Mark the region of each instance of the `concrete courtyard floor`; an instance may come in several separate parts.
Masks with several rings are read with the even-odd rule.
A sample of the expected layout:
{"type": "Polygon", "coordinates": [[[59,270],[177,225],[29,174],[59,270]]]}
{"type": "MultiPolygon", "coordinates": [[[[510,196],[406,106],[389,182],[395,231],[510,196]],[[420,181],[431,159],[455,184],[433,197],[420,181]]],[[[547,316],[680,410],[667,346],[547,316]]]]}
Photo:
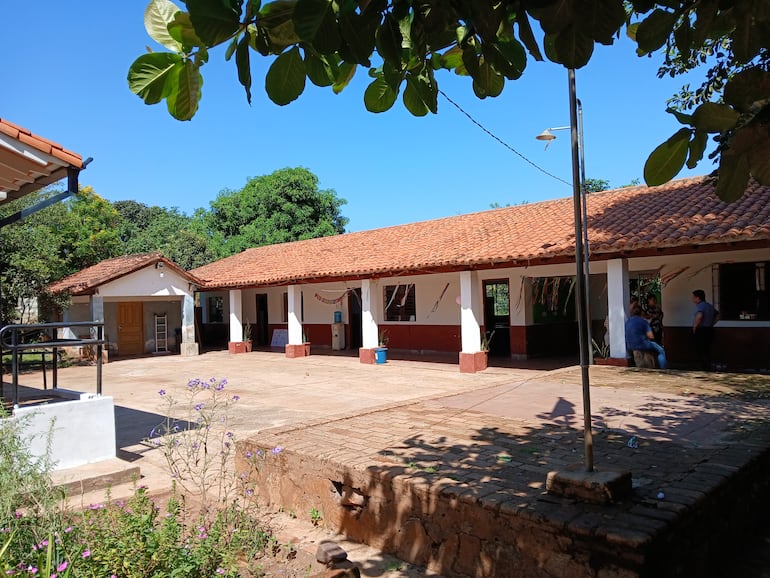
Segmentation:
{"type": "MultiPolygon", "coordinates": [[[[118,456],[141,468],[144,484],[159,492],[171,484],[158,451],[143,441],[164,418],[165,408],[159,390],[180,398],[189,379],[227,378],[227,394],[240,396],[230,415],[230,424],[238,439],[261,438],[300,452],[327,452],[349,462],[353,456],[379,464],[443,469],[455,477],[468,474],[467,459],[461,454],[487,445],[504,464],[519,463],[524,493],[536,499],[543,493],[546,471],[582,461],[582,398],[580,368],[540,369],[492,367],[478,374],[460,374],[456,364],[389,359],[386,365],[363,365],[354,357],[319,355],[289,360],[281,353],[263,351],[233,356],[225,352],[209,352],[197,357],[162,356],[110,361],[103,369],[103,394],[115,398],[118,456]],[[369,432],[387,432],[386,438],[369,439],[369,432]],[[357,436],[360,442],[351,450],[349,440],[357,436]]],[[[758,453],[770,447],[770,380],[767,376],[654,371],[592,366],[591,371],[591,403],[597,467],[615,466],[633,471],[635,491],[642,501],[666,500],[672,511],[691,498],[676,483],[711,456],[731,454],[737,445],[758,453]]],[[[58,387],[89,392],[96,390],[94,366],[76,366],[58,370],[58,387]]],[[[20,383],[33,389],[43,386],[39,372],[22,375],[20,383]]],[[[62,478],[73,479],[99,469],[97,465],[59,473],[62,478]]],[[[754,567],[732,575],[763,576],[755,561],[746,562],[754,567]]],[[[488,470],[489,463],[479,458],[469,470],[488,470]]],[[[359,555],[371,559],[375,555],[364,550],[359,555]]]]}

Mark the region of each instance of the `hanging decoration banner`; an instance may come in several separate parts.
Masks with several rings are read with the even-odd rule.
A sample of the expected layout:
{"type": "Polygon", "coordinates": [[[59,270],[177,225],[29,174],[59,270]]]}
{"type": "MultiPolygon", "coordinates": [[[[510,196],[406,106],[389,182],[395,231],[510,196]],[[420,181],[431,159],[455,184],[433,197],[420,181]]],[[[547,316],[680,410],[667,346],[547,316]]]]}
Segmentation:
{"type": "Polygon", "coordinates": [[[315,294],[316,299],[325,304],[330,305],[336,305],[341,303],[347,294],[347,290],[344,293],[337,298],[333,299],[326,298],[322,296],[318,293],[315,294]]]}

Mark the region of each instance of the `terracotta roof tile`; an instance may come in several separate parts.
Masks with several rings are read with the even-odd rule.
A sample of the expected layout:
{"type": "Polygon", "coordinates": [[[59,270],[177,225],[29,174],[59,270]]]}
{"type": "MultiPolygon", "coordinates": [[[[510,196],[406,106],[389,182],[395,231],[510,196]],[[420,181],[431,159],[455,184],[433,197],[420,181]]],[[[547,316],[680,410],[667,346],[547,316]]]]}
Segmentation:
{"type": "MultiPolygon", "coordinates": [[[[254,248],[191,271],[210,288],[262,286],[316,280],[349,279],[489,267],[495,264],[525,264],[537,260],[564,260],[574,256],[574,227],[572,197],[563,199],[503,208],[477,213],[310,240],[254,248]]],[[[590,251],[593,257],[598,258],[659,248],[673,249],[728,242],[765,241],[770,245],[770,189],[752,182],[743,198],[732,204],[723,203],[714,194],[714,188],[707,176],[676,181],[657,187],[638,186],[590,194],[587,203],[590,251]]]]}
{"type": "Polygon", "coordinates": [[[0,191],[6,192],[10,201],[67,176],[67,168],[71,166],[80,169],[84,167],[82,156],[65,148],[61,145],[44,137],[37,135],[27,129],[0,117],[0,191]],[[23,152],[30,149],[43,155],[42,164],[23,152]]]}
{"type": "Polygon", "coordinates": [[[201,283],[198,278],[182,269],[174,263],[159,253],[148,253],[122,256],[106,260],[71,275],[49,285],[48,290],[52,293],[68,292],[74,295],[80,295],[91,294],[100,286],[117,279],[159,262],[163,262],[167,267],[191,282],[197,285],[201,283]]]}

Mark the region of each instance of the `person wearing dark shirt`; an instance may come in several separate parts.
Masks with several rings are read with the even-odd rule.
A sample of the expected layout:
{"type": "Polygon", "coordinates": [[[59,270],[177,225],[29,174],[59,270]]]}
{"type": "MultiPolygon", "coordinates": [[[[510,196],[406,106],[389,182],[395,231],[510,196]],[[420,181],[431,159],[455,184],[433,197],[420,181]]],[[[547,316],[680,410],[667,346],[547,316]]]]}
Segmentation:
{"type": "Polygon", "coordinates": [[[643,316],[649,323],[654,335],[654,341],[661,346],[663,342],[662,340],[663,326],[662,321],[663,317],[663,313],[658,304],[657,298],[655,294],[649,293],[646,299],[646,303],[643,309],[643,316]]]}
{"type": "Polygon", "coordinates": [[[696,356],[700,367],[703,371],[711,371],[712,367],[711,358],[711,347],[714,336],[714,326],[718,319],[719,313],[711,304],[706,301],[704,290],[697,289],[692,292],[692,300],[695,305],[695,311],[692,328],[693,334],[693,339],[696,356]]]}
{"type": "Polygon", "coordinates": [[[626,343],[627,349],[631,351],[652,351],[657,357],[658,364],[661,369],[667,369],[667,362],[664,348],[653,341],[654,335],[649,323],[641,317],[641,308],[637,303],[631,307],[630,316],[625,323],[626,343]]]}

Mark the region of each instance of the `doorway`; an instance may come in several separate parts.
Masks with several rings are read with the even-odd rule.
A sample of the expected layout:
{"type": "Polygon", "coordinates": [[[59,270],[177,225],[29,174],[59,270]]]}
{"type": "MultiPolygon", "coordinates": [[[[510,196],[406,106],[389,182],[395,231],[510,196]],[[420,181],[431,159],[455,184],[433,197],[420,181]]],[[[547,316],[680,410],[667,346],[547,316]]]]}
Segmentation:
{"type": "Polygon", "coordinates": [[[140,302],[120,302],[118,305],[118,355],[138,355],[144,353],[143,314],[143,304],[140,302]]]}
{"type": "Polygon", "coordinates": [[[357,350],[363,346],[362,335],[362,313],[361,290],[359,287],[348,291],[348,306],[349,328],[349,349],[357,350]]]}
{"type": "Polygon", "coordinates": [[[510,357],[510,307],[509,284],[507,280],[492,280],[483,282],[484,294],[484,323],[489,344],[489,355],[495,357],[510,357]]]}
{"type": "Polygon", "coordinates": [[[265,346],[269,345],[268,307],[267,294],[256,294],[256,331],[253,337],[256,345],[261,346],[265,346]]]}

